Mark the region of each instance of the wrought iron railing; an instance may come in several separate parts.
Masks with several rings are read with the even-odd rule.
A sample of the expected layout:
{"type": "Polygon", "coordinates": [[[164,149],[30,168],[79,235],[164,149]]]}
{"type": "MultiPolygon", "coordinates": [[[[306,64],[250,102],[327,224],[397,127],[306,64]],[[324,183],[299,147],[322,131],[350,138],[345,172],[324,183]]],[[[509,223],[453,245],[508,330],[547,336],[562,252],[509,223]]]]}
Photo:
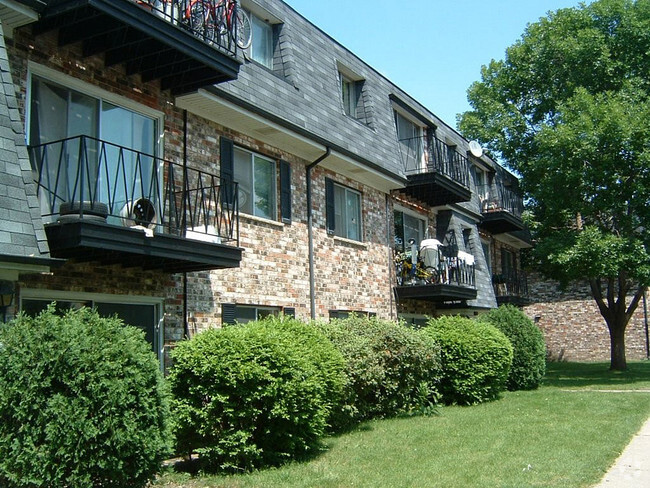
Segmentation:
{"type": "Polygon", "coordinates": [[[523,197],[516,192],[500,183],[490,185],[483,185],[477,189],[481,199],[481,210],[483,214],[487,213],[501,211],[506,211],[519,218],[521,218],[523,210],[523,197]]]}
{"type": "MultiPolygon", "coordinates": [[[[189,31],[194,35],[207,43],[233,55],[236,53],[237,15],[233,15],[225,22],[225,5],[228,0],[130,0],[156,15],[171,23],[189,31]]],[[[240,8],[237,1],[235,8],[240,8]]]]}
{"type": "Polygon", "coordinates": [[[469,165],[467,157],[457,151],[455,147],[450,146],[434,137],[421,136],[413,138],[399,139],[399,146],[406,175],[426,173],[438,173],[446,176],[469,189],[469,165]]]}
{"type": "Polygon", "coordinates": [[[471,288],[475,288],[475,265],[458,256],[448,256],[443,245],[433,251],[434,255],[425,256],[422,250],[418,253],[416,264],[414,268],[411,252],[397,253],[395,257],[396,274],[398,286],[446,285],[462,286],[471,288]]]}
{"type": "Polygon", "coordinates": [[[42,216],[49,221],[85,218],[104,221],[113,225],[142,228],[148,232],[168,234],[218,243],[239,243],[239,219],[237,183],[206,172],[191,168],[142,152],[87,136],[77,136],[28,148],[37,186],[42,216]]]}
{"type": "Polygon", "coordinates": [[[495,295],[498,297],[518,297],[523,298],[528,297],[528,292],[527,275],[521,271],[512,271],[507,273],[493,275],[493,284],[495,295]]]}

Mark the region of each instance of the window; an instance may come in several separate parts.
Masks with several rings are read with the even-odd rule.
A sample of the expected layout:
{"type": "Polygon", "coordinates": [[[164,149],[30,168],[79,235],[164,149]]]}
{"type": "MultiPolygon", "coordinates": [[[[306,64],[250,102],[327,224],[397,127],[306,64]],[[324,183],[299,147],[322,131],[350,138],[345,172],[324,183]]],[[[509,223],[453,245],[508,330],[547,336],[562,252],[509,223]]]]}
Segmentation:
{"type": "Polygon", "coordinates": [[[418,246],[425,236],[426,220],[400,210],[394,210],[394,216],[395,244],[395,250],[399,252],[404,252],[410,239],[414,239],[418,246]]]}
{"type": "Polygon", "coordinates": [[[335,183],[331,179],[326,179],[327,221],[327,231],[337,236],[346,238],[358,241],[362,241],[361,208],[361,195],[359,192],[335,183]]]}
{"type": "Polygon", "coordinates": [[[34,316],[43,311],[52,301],[56,301],[57,312],[62,313],[71,308],[76,309],[86,306],[96,308],[101,316],[106,317],[118,316],[126,324],[136,327],[145,333],[145,338],[162,362],[163,334],[161,325],[162,319],[162,300],[155,298],[137,297],[127,297],[116,295],[89,294],[39,290],[22,290],[21,295],[21,311],[30,316],[34,316]]]}
{"type": "Polygon", "coordinates": [[[502,268],[502,272],[505,277],[513,277],[516,273],[516,262],[514,253],[505,249],[501,249],[502,268]]]}
{"type": "Polygon", "coordinates": [[[276,199],[277,192],[276,175],[276,162],[258,154],[239,148],[234,148],[234,180],[239,184],[239,208],[241,212],[260,217],[275,220],[277,208],[276,199]]]}
{"type": "Polygon", "coordinates": [[[339,73],[340,76],[341,92],[343,107],[345,114],[354,118],[357,118],[357,108],[359,99],[359,95],[356,82],[350,79],[341,73],[339,73]]]}
{"type": "Polygon", "coordinates": [[[400,150],[407,170],[419,169],[424,163],[424,153],[423,134],[422,127],[417,124],[399,112],[395,111],[395,120],[400,150]]]}
{"type": "Polygon", "coordinates": [[[250,49],[250,57],[255,61],[270,69],[273,69],[274,41],[273,26],[259,17],[252,13],[248,12],[251,21],[252,31],[252,43],[250,49]]]}
{"type": "Polygon", "coordinates": [[[222,304],[222,324],[233,324],[237,323],[242,324],[262,319],[269,316],[278,316],[281,312],[287,316],[295,317],[295,308],[284,307],[284,309],[280,307],[249,305],[227,304],[222,304]]]}
{"type": "Polygon", "coordinates": [[[369,318],[376,317],[376,313],[374,312],[361,311],[341,310],[329,310],[329,320],[338,319],[345,319],[349,318],[353,316],[365,317],[369,318]]]}
{"type": "MultiPolygon", "coordinates": [[[[150,181],[156,172],[154,167],[157,150],[158,119],[108,101],[104,97],[87,94],[33,74],[31,78],[29,110],[29,145],[49,144],[43,148],[41,157],[48,161],[58,161],[61,155],[65,155],[65,165],[61,167],[53,163],[43,170],[49,173],[42,179],[57,187],[45,189],[56,193],[57,201],[79,200],[82,189],[86,198],[111,203],[116,214],[129,201],[140,197],[157,198],[155,194],[138,194],[159,186],[150,181]],[[79,184],[79,156],[81,147],[81,139],[73,139],[64,143],[59,141],[78,136],[89,136],[85,141],[85,152],[83,189],[79,184]],[[104,152],[100,152],[96,139],[109,143],[102,146],[104,152]]],[[[47,202],[48,198],[41,198],[41,204],[47,202]]]]}

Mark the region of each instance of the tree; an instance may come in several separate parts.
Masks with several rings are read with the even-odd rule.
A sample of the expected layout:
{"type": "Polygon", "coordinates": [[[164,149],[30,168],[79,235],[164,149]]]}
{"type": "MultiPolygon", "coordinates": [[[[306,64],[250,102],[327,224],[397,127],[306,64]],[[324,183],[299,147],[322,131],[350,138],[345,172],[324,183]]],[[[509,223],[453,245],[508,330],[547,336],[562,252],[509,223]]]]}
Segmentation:
{"type": "Polygon", "coordinates": [[[482,78],[468,89],[468,98],[473,109],[458,116],[459,128],[464,135],[481,141],[492,154],[521,175],[537,243],[534,253],[535,262],[545,274],[562,282],[585,278],[609,330],[611,341],[611,369],[626,369],[625,330],[650,280],[650,257],[646,249],[650,240],[650,56],[650,0],[599,0],[591,4],[556,11],[528,26],[520,39],[506,50],[505,60],[492,62],[482,68],[482,78]]]}

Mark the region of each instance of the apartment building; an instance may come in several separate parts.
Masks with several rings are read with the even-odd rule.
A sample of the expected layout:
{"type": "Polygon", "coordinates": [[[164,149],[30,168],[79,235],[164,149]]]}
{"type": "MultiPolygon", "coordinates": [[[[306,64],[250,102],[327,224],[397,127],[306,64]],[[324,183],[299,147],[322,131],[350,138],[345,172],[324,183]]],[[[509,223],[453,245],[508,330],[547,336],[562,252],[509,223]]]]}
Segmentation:
{"type": "Polygon", "coordinates": [[[474,315],[505,302],[522,303],[527,293],[519,252],[531,245],[521,217],[522,205],[517,179],[445,122],[281,0],[242,0],[240,6],[246,15],[243,27],[212,1],[56,0],[0,0],[0,58],[5,92],[1,106],[12,129],[2,157],[12,181],[0,185],[5,221],[0,224],[0,258],[17,250],[12,240],[29,240],[17,254],[28,254],[41,267],[22,269],[9,276],[15,298],[7,313],[35,313],[54,299],[61,308],[91,305],[143,329],[162,362],[172,344],[205,328],[280,313],[323,320],[357,313],[421,323],[428,316],[452,313],[474,315]],[[23,212],[10,211],[19,190],[23,212]],[[251,31],[250,45],[240,40],[244,31],[251,31]]]}

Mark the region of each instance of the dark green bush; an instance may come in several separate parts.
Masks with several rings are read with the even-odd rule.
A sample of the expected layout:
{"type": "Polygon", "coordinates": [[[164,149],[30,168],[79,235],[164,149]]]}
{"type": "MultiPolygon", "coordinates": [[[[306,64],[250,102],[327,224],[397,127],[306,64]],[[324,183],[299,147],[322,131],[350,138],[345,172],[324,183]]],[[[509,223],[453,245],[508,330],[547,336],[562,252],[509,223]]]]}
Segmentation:
{"type": "Polygon", "coordinates": [[[545,375],[546,367],[546,348],[542,331],[519,309],[511,305],[505,305],[491,311],[485,315],[481,319],[489,322],[503,332],[509,339],[513,347],[513,361],[508,378],[507,385],[508,390],[528,390],[537,388],[545,375]]]}
{"type": "Polygon", "coordinates": [[[139,330],[126,326],[117,318],[101,318],[96,311],[84,308],[58,317],[52,306],[34,319],[23,315],[0,329],[0,486],[17,487],[144,487],[157,471],[164,455],[169,454],[168,399],[158,362],[139,330]]]}
{"type": "Polygon", "coordinates": [[[326,429],[331,412],[340,402],[345,377],[343,357],[317,328],[283,317],[270,317],[262,321],[205,331],[178,346],[173,354],[174,364],[169,379],[174,397],[172,405],[178,453],[198,453],[204,470],[238,471],[280,464],[290,459],[315,452],[326,429]]]}
{"type": "Polygon", "coordinates": [[[512,347],[506,336],[493,326],[487,323],[457,316],[444,316],[437,319],[431,319],[422,332],[434,339],[441,349],[442,373],[441,391],[444,402],[465,405],[475,404],[495,399],[505,387],[513,357],[512,347]]]}
{"type": "Polygon", "coordinates": [[[348,380],[344,405],[336,419],[335,425],[339,428],[346,428],[361,420],[417,411],[432,405],[437,401],[437,388],[440,372],[439,351],[433,341],[401,323],[357,316],[344,319],[338,319],[320,326],[346,359],[348,380]]]}

